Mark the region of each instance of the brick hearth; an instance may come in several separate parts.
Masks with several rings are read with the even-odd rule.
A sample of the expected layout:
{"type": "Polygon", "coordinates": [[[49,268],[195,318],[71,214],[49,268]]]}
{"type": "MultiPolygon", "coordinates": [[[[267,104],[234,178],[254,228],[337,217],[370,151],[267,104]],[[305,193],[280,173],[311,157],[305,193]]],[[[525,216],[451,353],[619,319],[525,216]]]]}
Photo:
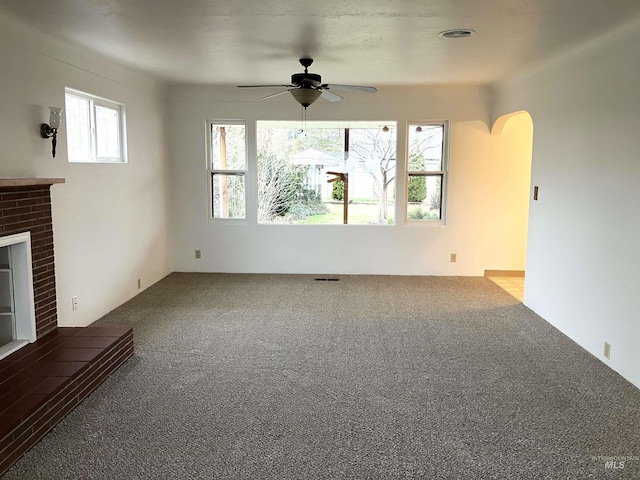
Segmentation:
{"type": "Polygon", "coordinates": [[[65,416],[133,354],[133,335],[131,327],[88,327],[84,328],[59,328],[0,361],[0,476],[45,435],[65,416]]]}

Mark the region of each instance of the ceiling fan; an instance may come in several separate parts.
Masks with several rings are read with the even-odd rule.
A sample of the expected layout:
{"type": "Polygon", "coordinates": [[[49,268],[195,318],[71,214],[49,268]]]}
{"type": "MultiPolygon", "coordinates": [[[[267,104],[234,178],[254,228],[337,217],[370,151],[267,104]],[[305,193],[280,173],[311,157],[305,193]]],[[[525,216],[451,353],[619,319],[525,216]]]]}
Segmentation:
{"type": "Polygon", "coordinates": [[[298,60],[304,68],[304,73],[295,73],[291,75],[291,83],[288,85],[239,85],[238,88],[266,88],[283,87],[287,89],[261,98],[262,100],[278,96],[285,93],[290,92],[296,101],[302,105],[305,109],[315,102],[320,96],[329,101],[334,102],[340,101],[344,98],[331,90],[348,90],[369,93],[377,93],[376,87],[353,85],[329,84],[322,84],[321,75],[308,72],[308,68],[313,63],[313,59],[309,58],[302,58],[298,60]]]}

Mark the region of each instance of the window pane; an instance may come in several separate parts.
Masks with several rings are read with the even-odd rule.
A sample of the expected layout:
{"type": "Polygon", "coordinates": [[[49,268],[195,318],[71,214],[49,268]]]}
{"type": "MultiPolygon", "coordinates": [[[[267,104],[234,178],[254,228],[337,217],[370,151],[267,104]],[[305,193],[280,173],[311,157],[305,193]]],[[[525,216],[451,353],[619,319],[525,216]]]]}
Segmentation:
{"type": "Polygon", "coordinates": [[[96,97],[91,94],[65,89],[65,113],[67,132],[68,158],[70,162],[126,162],[126,154],[124,116],[124,105],[96,97]]]}
{"type": "Polygon", "coordinates": [[[245,125],[211,125],[212,168],[216,170],[244,170],[246,166],[245,141],[245,125]]]}
{"type": "Polygon", "coordinates": [[[409,125],[409,171],[443,171],[443,149],[444,125],[409,125]]]}
{"type": "MultiPolygon", "coordinates": [[[[327,183],[326,170],[342,170],[344,162],[344,132],[337,128],[309,129],[302,135],[299,126],[296,128],[258,128],[258,219],[260,223],[299,223],[311,217],[327,220],[330,208],[323,199],[330,199],[331,185],[327,183]]],[[[342,223],[342,218],[335,214],[328,223],[342,223]]]]}
{"type": "Polygon", "coordinates": [[[377,126],[373,128],[353,128],[349,130],[350,135],[349,148],[349,181],[350,185],[349,198],[349,223],[361,223],[392,224],[395,200],[396,132],[395,126],[387,125],[386,129],[377,126]],[[361,205],[369,205],[369,210],[366,216],[359,212],[361,205]]]}
{"type": "Polygon", "coordinates": [[[96,122],[96,145],[98,158],[115,159],[120,159],[119,142],[119,114],[118,110],[98,105],[95,106],[96,122]]]}
{"type": "Polygon", "coordinates": [[[91,150],[91,141],[90,102],[82,98],[67,94],[65,97],[65,115],[66,119],[68,158],[69,162],[84,162],[91,161],[92,157],[91,150]]]}
{"type": "Polygon", "coordinates": [[[410,220],[418,220],[441,219],[442,187],[442,174],[430,175],[426,176],[409,174],[408,179],[408,200],[407,215],[410,220]]]}
{"type": "MultiPolygon", "coordinates": [[[[350,124],[345,122],[307,122],[307,128],[303,133],[298,122],[258,122],[258,222],[263,223],[315,224],[343,224],[344,220],[345,178],[348,184],[348,224],[393,224],[395,167],[395,128],[385,133],[377,123],[369,128],[350,128],[350,124]],[[339,178],[335,183],[328,181],[339,178]]],[[[367,122],[358,122],[359,126],[367,122]]]]}
{"type": "Polygon", "coordinates": [[[245,179],[244,175],[231,175],[215,173],[212,177],[213,205],[213,218],[245,218],[245,179]]]}

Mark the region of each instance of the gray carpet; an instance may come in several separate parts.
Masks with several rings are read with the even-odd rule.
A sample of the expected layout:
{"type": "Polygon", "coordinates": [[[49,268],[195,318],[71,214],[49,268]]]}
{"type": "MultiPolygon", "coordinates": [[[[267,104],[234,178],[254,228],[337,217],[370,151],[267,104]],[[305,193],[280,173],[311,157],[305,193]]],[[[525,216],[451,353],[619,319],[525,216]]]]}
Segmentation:
{"type": "Polygon", "coordinates": [[[467,479],[570,478],[640,478],[640,392],[487,279],[463,277],[397,277],[341,276],[339,282],[316,282],[313,276],[269,275],[173,274],[100,320],[97,325],[129,324],[134,327],[136,354],[7,473],[6,479],[358,479],[417,478],[467,479]],[[606,457],[624,457],[624,468],[605,468],[606,457]]]}

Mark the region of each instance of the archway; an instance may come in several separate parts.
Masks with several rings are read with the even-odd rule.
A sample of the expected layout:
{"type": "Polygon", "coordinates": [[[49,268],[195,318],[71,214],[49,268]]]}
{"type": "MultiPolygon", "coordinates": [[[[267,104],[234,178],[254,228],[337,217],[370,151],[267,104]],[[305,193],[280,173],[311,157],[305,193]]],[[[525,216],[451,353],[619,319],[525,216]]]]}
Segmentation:
{"type": "Polygon", "coordinates": [[[492,131],[492,154],[493,192],[494,206],[488,231],[490,236],[490,251],[487,275],[517,298],[523,301],[524,275],[526,267],[526,260],[529,208],[531,185],[531,172],[533,145],[533,119],[527,111],[519,111],[499,117],[494,124],[492,131]]]}

